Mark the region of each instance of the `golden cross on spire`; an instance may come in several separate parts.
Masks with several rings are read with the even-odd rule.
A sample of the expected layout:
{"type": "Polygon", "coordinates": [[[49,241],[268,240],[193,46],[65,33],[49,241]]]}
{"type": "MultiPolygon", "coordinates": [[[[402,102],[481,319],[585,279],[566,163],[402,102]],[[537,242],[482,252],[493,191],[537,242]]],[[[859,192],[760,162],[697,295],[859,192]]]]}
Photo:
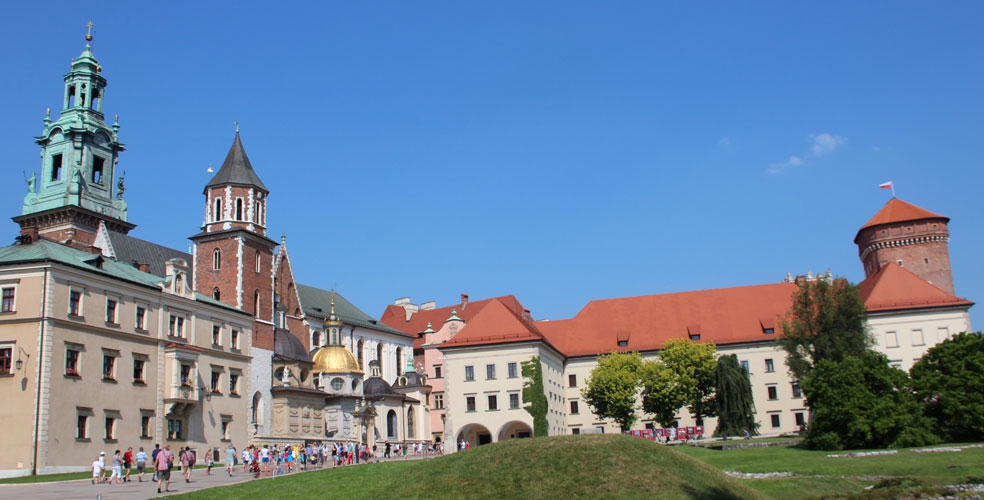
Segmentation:
{"type": "Polygon", "coordinates": [[[86,41],[90,41],[92,40],[92,36],[91,31],[94,24],[91,20],[86,24],[88,31],[85,37],[86,41]]]}

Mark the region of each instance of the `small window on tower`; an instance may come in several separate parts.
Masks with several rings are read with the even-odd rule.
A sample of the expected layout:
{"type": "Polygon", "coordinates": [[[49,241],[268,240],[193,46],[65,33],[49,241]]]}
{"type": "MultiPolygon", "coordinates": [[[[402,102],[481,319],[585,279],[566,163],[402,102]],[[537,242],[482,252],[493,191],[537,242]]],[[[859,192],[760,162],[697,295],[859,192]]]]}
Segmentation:
{"type": "Polygon", "coordinates": [[[216,198],[214,203],[213,222],[221,220],[223,216],[222,211],[223,206],[221,198],[216,198]]]}
{"type": "Polygon", "coordinates": [[[929,264],[929,260],[928,258],[924,258],[924,264],[929,264]]]}
{"type": "Polygon", "coordinates": [[[898,261],[897,259],[897,263],[900,267],[904,267],[903,264],[903,260],[899,259],[898,261]]]}
{"type": "Polygon", "coordinates": [[[215,300],[220,300],[220,291],[217,287],[213,289],[212,294],[212,298],[215,300]]]}
{"type": "Polygon", "coordinates": [[[59,180],[61,175],[63,154],[56,154],[52,156],[52,160],[51,181],[59,180]]]}
{"type": "Polygon", "coordinates": [[[221,253],[220,249],[216,248],[213,251],[213,270],[221,270],[221,253]]]}
{"type": "Polygon", "coordinates": [[[103,173],[105,161],[103,158],[98,157],[94,157],[93,162],[92,177],[91,179],[93,183],[98,184],[102,184],[103,173]]]}
{"type": "Polygon", "coordinates": [[[243,201],[240,197],[236,199],[235,212],[236,210],[235,219],[238,220],[243,220],[243,201]]]}

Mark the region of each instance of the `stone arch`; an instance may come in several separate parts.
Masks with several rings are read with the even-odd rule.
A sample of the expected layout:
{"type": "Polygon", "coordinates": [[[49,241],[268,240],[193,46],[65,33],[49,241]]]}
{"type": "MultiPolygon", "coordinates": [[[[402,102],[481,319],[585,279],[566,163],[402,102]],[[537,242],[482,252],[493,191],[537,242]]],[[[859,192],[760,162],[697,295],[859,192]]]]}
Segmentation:
{"type": "Polygon", "coordinates": [[[257,428],[263,425],[263,401],[261,392],[258,391],[254,393],[252,400],[251,417],[251,421],[257,428]]]}
{"type": "Polygon", "coordinates": [[[387,412],[386,421],[387,433],[386,431],[387,439],[399,440],[398,427],[398,420],[397,415],[395,411],[391,409],[387,412]]]}
{"type": "Polygon", "coordinates": [[[461,451],[460,443],[463,439],[473,447],[478,445],[491,443],[493,435],[488,428],[480,424],[474,423],[463,426],[458,432],[455,439],[455,450],[461,451]]]}
{"type": "Polygon", "coordinates": [[[415,424],[414,408],[412,406],[407,409],[407,416],[406,414],[407,422],[407,439],[410,440],[416,439],[415,424]]]}
{"type": "Polygon", "coordinates": [[[521,421],[511,421],[504,424],[498,429],[496,442],[511,439],[528,438],[533,437],[533,429],[528,423],[521,421]]]}

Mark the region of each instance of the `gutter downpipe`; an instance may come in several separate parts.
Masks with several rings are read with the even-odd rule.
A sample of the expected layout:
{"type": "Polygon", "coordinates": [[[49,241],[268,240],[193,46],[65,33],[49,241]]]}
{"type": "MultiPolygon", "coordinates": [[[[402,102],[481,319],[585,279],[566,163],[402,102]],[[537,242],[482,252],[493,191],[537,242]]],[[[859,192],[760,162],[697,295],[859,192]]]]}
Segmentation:
{"type": "Polygon", "coordinates": [[[34,452],[34,457],[32,467],[32,475],[38,475],[38,451],[40,427],[40,416],[42,371],[45,325],[47,319],[46,312],[47,298],[48,292],[47,285],[49,272],[49,268],[45,267],[44,272],[42,298],[42,304],[39,347],[38,347],[37,370],[37,385],[35,413],[34,452]]]}

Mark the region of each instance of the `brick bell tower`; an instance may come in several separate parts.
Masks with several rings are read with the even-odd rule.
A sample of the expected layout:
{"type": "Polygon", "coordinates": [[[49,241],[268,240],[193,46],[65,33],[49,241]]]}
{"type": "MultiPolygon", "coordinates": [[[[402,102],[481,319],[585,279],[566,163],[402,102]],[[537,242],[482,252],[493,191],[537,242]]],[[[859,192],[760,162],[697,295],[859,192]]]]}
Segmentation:
{"type": "Polygon", "coordinates": [[[194,244],[194,287],[202,293],[222,302],[253,314],[253,346],[272,350],[274,347],[274,318],[273,261],[276,242],[266,237],[266,222],[268,190],[254,171],[243,147],[237,125],[234,141],[221,167],[204,189],[206,199],[203,232],[190,237],[194,244]]]}
{"type": "Polygon", "coordinates": [[[949,294],[955,295],[948,245],[949,238],[948,227],[949,218],[929,211],[893,197],[882,209],[859,230],[854,240],[864,267],[866,278],[876,273],[888,263],[896,263],[949,294]]]}

